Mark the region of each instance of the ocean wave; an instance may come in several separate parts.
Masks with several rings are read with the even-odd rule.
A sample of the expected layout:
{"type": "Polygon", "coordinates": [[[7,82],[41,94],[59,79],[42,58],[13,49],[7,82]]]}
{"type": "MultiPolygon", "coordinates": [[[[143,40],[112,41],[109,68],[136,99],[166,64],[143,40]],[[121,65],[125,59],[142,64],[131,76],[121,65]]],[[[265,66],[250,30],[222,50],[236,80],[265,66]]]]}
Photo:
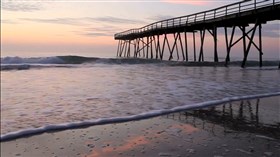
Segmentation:
{"type": "Polygon", "coordinates": [[[84,121],[80,122],[76,122],[60,124],[49,125],[37,128],[32,128],[9,133],[2,135],[1,136],[1,141],[7,141],[12,140],[23,137],[44,133],[52,131],[57,131],[87,127],[97,125],[98,125],[127,122],[132,121],[145,119],[177,112],[196,109],[214,106],[223,104],[235,101],[238,101],[252,99],[276,96],[280,95],[280,91],[275,93],[270,93],[254,95],[244,96],[240,96],[224,98],[220,100],[215,100],[203,102],[202,103],[190,104],[176,107],[169,109],[156,110],[143,113],[136,115],[120,117],[104,118],[97,119],[84,121]]]}
{"type": "Polygon", "coordinates": [[[91,63],[95,63],[114,64],[137,64],[154,63],[158,63],[163,61],[153,59],[149,59],[131,58],[102,58],[92,57],[72,56],[55,56],[53,57],[33,57],[29,58],[13,57],[7,57],[1,58],[1,64],[26,64],[30,65],[31,64],[76,64],[91,63]]]}
{"type": "MultiPolygon", "coordinates": [[[[207,61],[203,62],[196,62],[188,61],[190,62],[180,61],[170,61],[154,59],[132,58],[102,58],[92,57],[72,56],[56,56],[52,57],[33,57],[29,58],[13,57],[7,57],[1,58],[1,70],[27,70],[32,68],[57,67],[63,67],[57,65],[90,64],[156,64],[172,66],[217,66],[221,67],[226,64],[223,62],[211,62],[207,61]]],[[[278,66],[279,61],[264,61],[262,66],[278,66]]],[[[257,67],[260,63],[257,61],[247,61],[246,66],[249,67],[257,67]]],[[[229,66],[240,66],[242,61],[234,61],[229,63],[229,66]]],[[[70,66],[65,66],[66,68],[70,66]]]]}
{"type": "Polygon", "coordinates": [[[68,68],[77,67],[73,65],[68,65],[52,64],[1,64],[1,71],[19,70],[24,70],[35,69],[52,68],[68,68]]]}
{"type": "Polygon", "coordinates": [[[64,64],[65,62],[64,60],[59,57],[33,57],[29,58],[13,57],[3,57],[5,58],[1,58],[1,64],[64,64]]]}

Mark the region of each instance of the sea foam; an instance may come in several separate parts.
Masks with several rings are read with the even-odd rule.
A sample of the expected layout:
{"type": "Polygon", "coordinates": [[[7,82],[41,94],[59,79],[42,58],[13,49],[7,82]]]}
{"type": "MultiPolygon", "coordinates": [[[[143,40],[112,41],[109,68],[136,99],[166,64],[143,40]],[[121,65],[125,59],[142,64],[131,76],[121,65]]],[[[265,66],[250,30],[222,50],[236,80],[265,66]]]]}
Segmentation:
{"type": "Polygon", "coordinates": [[[158,116],[181,111],[197,109],[207,107],[219,105],[227,103],[234,101],[238,101],[250,99],[262,98],[267,97],[276,96],[280,95],[280,91],[275,93],[270,93],[254,95],[244,96],[229,97],[219,100],[205,101],[207,102],[198,103],[176,107],[169,109],[156,110],[143,113],[136,115],[108,118],[103,118],[78,122],[67,123],[50,125],[42,126],[44,127],[26,129],[1,135],[1,141],[5,141],[12,140],[22,137],[30,136],[47,132],[71,129],[86,127],[97,125],[108,124],[126,122],[145,119],[158,116]]]}

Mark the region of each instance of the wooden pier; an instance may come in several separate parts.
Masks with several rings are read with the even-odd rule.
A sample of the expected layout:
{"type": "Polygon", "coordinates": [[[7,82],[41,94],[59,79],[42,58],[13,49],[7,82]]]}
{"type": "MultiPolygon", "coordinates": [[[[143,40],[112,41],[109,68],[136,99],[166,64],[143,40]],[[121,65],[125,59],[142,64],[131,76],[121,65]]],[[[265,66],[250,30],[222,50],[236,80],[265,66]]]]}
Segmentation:
{"type": "MultiPolygon", "coordinates": [[[[188,45],[188,34],[191,33],[193,38],[193,57],[192,61],[197,62],[204,62],[204,51],[205,35],[207,31],[213,38],[214,49],[213,52],[214,62],[219,62],[218,51],[218,43],[217,28],[223,28],[224,32],[226,47],[226,53],[225,66],[227,66],[230,61],[230,54],[231,50],[237,43],[242,42],[244,55],[241,67],[245,67],[248,55],[252,46],[253,46],[259,51],[259,66],[262,67],[262,57],[263,53],[262,46],[262,25],[267,23],[269,21],[280,20],[280,0],[246,0],[244,1],[235,3],[210,10],[189,15],[164,20],[153,23],[140,28],[128,30],[114,35],[115,40],[119,40],[118,44],[117,53],[117,57],[133,57],[137,58],[139,57],[155,59],[162,59],[166,48],[169,52],[168,60],[172,60],[174,56],[174,51],[176,51],[178,61],[181,56],[183,61],[191,61],[188,50],[191,45],[188,45]],[[196,47],[196,33],[199,33],[200,46],[198,55],[197,56],[196,47]],[[236,34],[236,29],[240,29],[242,33],[238,39],[234,41],[236,34]],[[254,41],[256,32],[258,32],[258,42],[254,41]],[[250,24],[253,24],[252,28],[248,29],[250,24]],[[231,27],[230,32],[228,32],[231,27]]],[[[279,69],[280,67],[280,61],[279,63],[279,69]]]]}

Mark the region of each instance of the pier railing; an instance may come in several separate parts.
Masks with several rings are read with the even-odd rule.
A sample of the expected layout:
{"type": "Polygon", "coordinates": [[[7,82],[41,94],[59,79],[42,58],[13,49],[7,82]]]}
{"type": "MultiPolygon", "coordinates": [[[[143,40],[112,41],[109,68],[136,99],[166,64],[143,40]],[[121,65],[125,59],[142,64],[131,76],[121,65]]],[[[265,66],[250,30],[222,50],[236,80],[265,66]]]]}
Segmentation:
{"type": "Polygon", "coordinates": [[[260,8],[277,5],[280,4],[280,0],[246,0],[244,1],[235,3],[217,8],[210,10],[193,14],[185,16],[177,17],[160,21],[150,24],[140,28],[135,29],[131,29],[114,35],[115,39],[130,35],[135,35],[149,32],[157,30],[172,28],[188,26],[190,26],[194,24],[201,23],[211,20],[214,20],[218,18],[229,16],[235,14],[237,14],[248,11],[252,11],[260,8]]]}

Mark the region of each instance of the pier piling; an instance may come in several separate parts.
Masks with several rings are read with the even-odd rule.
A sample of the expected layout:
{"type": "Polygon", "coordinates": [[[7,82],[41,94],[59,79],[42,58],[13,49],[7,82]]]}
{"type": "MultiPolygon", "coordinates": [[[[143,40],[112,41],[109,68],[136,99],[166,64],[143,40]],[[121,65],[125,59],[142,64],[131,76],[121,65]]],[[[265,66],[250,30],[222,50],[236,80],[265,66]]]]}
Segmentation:
{"type": "Polygon", "coordinates": [[[117,50],[117,57],[131,57],[131,49],[134,49],[134,58],[142,57],[148,59],[157,59],[164,60],[164,51],[168,51],[168,60],[174,60],[174,52],[176,49],[177,60],[180,60],[188,62],[190,61],[188,49],[188,33],[192,33],[193,43],[193,62],[204,62],[204,48],[206,32],[207,30],[213,38],[213,62],[219,62],[218,45],[218,29],[223,27],[225,39],[226,50],[225,67],[231,62],[230,56],[232,48],[240,41],[242,41],[243,47],[243,59],[241,65],[244,68],[246,64],[252,45],[258,50],[259,60],[259,66],[263,67],[263,54],[262,25],[266,24],[269,21],[280,20],[280,0],[254,0],[252,1],[243,1],[231,4],[210,10],[193,14],[160,21],[147,25],[141,28],[128,30],[114,35],[115,39],[119,40],[117,50]],[[196,38],[199,37],[200,45],[198,60],[196,54],[196,38]],[[240,29],[242,33],[240,37],[235,41],[234,40],[236,35],[240,35],[236,33],[236,27],[240,29]],[[256,34],[258,35],[258,43],[254,41],[256,34]],[[199,32],[200,33],[197,37],[195,32],[199,32]],[[251,24],[253,27],[249,28],[251,24]]]}

